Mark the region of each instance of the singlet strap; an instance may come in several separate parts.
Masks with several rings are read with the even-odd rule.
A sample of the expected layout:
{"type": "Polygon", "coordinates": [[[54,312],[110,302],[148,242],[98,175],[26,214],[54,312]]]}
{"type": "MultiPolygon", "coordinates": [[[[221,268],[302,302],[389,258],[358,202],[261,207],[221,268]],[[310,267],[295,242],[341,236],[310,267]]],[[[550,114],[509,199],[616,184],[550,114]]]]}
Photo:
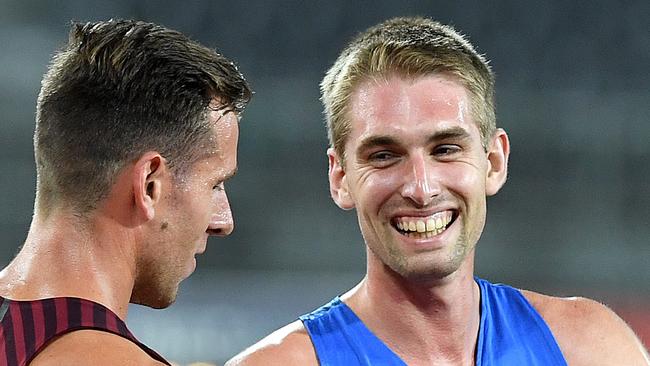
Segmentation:
{"type": "Polygon", "coordinates": [[[2,318],[0,329],[0,366],[9,365],[26,365],[32,360],[50,343],[57,338],[74,331],[86,329],[107,332],[125,338],[134,343],[154,359],[165,364],[170,365],[163,357],[136,339],[126,326],[125,322],[109,309],[102,305],[89,300],[73,297],[60,297],[29,301],[16,301],[2,298],[1,308],[6,306],[6,316],[2,318]]]}
{"type": "Polygon", "coordinates": [[[0,321],[2,321],[3,320],[5,315],[7,312],[9,305],[7,300],[3,298],[0,298],[1,305],[0,306],[0,321]]]}
{"type": "Polygon", "coordinates": [[[378,365],[407,366],[402,359],[395,353],[369,329],[365,325],[362,320],[337,296],[331,302],[311,313],[300,317],[309,334],[321,366],[340,365],[378,365]]]}

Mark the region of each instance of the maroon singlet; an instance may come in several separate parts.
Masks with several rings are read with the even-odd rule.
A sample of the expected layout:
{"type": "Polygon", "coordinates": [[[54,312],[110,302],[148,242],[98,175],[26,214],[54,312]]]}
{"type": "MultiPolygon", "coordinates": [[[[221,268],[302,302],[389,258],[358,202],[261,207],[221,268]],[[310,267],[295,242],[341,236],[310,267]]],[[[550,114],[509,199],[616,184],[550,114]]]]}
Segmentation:
{"type": "Polygon", "coordinates": [[[25,366],[54,339],[68,332],[84,329],[104,331],[126,338],[137,345],[154,359],[165,364],[170,365],[163,357],[137,340],[118,316],[110,310],[102,305],[88,300],[71,297],[64,297],[30,301],[15,301],[0,297],[0,366],[25,366]]]}

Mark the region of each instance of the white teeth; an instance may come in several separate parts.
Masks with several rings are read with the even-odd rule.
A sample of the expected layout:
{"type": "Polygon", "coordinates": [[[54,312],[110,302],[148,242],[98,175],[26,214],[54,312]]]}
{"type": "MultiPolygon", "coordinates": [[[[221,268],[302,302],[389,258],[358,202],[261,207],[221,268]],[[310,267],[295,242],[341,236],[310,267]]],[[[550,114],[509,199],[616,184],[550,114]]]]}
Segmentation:
{"type": "Polygon", "coordinates": [[[436,229],[440,229],[444,227],[443,222],[441,218],[436,218],[435,223],[436,229]]]}
{"type": "Polygon", "coordinates": [[[422,233],[426,231],[426,224],[422,221],[417,221],[416,225],[417,231],[417,232],[422,233]]]}
{"type": "Polygon", "coordinates": [[[405,231],[407,236],[417,238],[429,238],[440,234],[445,231],[452,219],[452,215],[450,211],[446,211],[443,213],[438,213],[433,216],[428,218],[425,220],[410,219],[405,218],[396,220],[395,226],[401,231],[405,231]]]}

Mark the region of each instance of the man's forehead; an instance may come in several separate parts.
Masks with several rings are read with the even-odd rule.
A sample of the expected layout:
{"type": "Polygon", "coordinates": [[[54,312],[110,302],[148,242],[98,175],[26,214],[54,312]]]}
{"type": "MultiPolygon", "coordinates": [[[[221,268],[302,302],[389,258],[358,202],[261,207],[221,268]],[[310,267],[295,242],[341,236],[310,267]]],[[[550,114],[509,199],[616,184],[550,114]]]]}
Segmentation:
{"type": "Polygon", "coordinates": [[[216,140],[216,141],[229,139],[238,135],[239,121],[239,114],[232,109],[224,108],[226,109],[212,110],[209,113],[209,121],[213,132],[213,136],[216,140]]]}
{"type": "Polygon", "coordinates": [[[209,172],[210,175],[218,177],[222,180],[228,179],[236,174],[238,168],[237,163],[237,153],[236,149],[224,149],[219,147],[215,147],[211,149],[205,149],[204,152],[192,165],[195,172],[209,172]]]}
{"type": "Polygon", "coordinates": [[[239,118],[236,112],[232,111],[218,110],[210,110],[208,114],[208,120],[210,131],[206,137],[201,141],[200,145],[196,146],[199,152],[200,160],[214,156],[224,158],[229,155],[236,154],[236,149],[239,131],[239,118]]]}
{"type": "Polygon", "coordinates": [[[464,86],[453,77],[442,74],[435,74],[416,78],[408,78],[397,76],[392,76],[385,79],[376,79],[364,81],[354,90],[351,100],[351,107],[353,114],[374,116],[391,115],[397,113],[419,112],[438,113],[443,113],[447,111],[456,111],[460,108],[465,108],[469,103],[469,94],[464,86]]]}
{"type": "Polygon", "coordinates": [[[463,86],[456,82],[436,76],[411,80],[396,78],[384,81],[366,83],[363,87],[357,89],[352,99],[352,104],[350,112],[351,128],[354,135],[366,135],[369,129],[395,129],[421,127],[428,122],[445,123],[461,123],[472,122],[468,94],[463,86]]]}

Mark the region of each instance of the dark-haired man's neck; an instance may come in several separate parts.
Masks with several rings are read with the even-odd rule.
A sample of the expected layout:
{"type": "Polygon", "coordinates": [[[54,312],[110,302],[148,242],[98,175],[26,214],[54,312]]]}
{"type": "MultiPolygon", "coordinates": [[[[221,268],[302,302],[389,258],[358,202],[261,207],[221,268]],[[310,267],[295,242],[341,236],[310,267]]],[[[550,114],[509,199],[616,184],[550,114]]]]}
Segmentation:
{"type": "Polygon", "coordinates": [[[115,219],[101,215],[96,215],[90,218],[80,219],[68,212],[62,212],[54,210],[43,220],[37,213],[33,219],[28,236],[22,248],[16,257],[0,274],[0,295],[15,300],[31,300],[55,297],[75,297],[87,299],[102,304],[117,314],[120,318],[125,319],[134,281],[135,269],[132,234],[128,231],[119,229],[115,219]]]}

